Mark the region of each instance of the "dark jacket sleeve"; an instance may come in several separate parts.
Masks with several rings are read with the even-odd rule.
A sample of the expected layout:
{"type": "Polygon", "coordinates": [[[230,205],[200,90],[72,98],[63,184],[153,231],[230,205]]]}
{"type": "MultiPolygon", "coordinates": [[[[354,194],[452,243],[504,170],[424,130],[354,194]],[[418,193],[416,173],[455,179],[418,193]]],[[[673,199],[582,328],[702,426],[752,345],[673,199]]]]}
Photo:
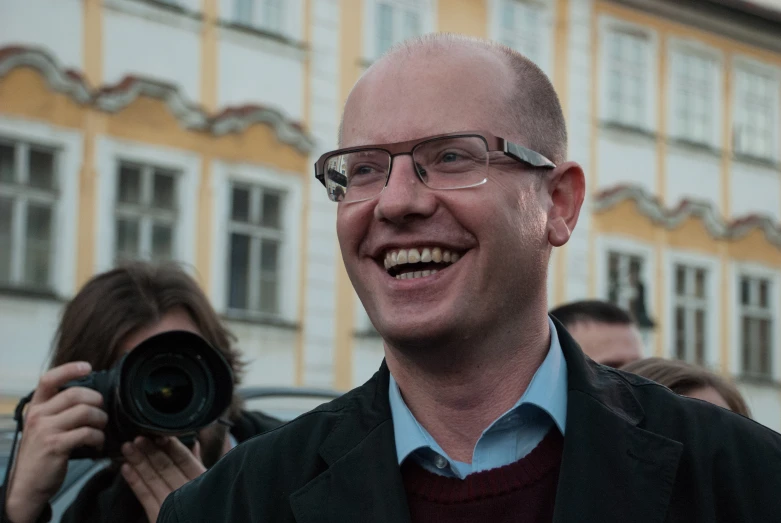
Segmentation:
{"type": "Polygon", "coordinates": [[[63,515],[60,523],[145,523],[147,519],[143,508],[132,491],[116,468],[108,467],[93,476],[80,491],[77,497],[63,515]]]}
{"type": "Polygon", "coordinates": [[[231,429],[231,433],[236,439],[240,443],[249,439],[255,436],[276,428],[284,423],[283,421],[259,411],[242,411],[240,418],[236,421],[231,429]]]}

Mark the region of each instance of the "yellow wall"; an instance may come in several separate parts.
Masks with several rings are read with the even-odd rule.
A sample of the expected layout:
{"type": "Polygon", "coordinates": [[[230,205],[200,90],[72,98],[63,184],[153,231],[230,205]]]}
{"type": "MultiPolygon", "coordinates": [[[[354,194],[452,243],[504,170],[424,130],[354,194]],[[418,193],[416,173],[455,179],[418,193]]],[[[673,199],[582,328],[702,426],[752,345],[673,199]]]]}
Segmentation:
{"type": "Polygon", "coordinates": [[[450,0],[444,1],[440,0],[437,4],[438,8],[437,17],[437,30],[440,32],[448,32],[483,38],[488,37],[488,23],[487,0],[450,0]]]}

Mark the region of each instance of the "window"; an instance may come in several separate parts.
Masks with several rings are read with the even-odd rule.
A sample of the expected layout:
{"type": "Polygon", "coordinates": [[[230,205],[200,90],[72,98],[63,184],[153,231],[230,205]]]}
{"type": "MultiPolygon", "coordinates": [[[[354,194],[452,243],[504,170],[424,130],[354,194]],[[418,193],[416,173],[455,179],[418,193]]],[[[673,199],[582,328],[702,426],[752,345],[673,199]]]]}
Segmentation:
{"type": "Polygon", "coordinates": [[[376,44],[375,54],[377,58],[395,44],[410,38],[421,35],[422,29],[422,0],[377,0],[376,7],[375,46],[376,44]]]}
{"type": "Polygon", "coordinates": [[[772,378],[772,359],[771,352],[773,342],[772,338],[773,320],[771,301],[772,288],[770,279],[743,276],[739,278],[740,328],[743,375],[764,378],[772,378]]]}
{"type": "Polygon", "coordinates": [[[47,288],[52,286],[51,272],[54,242],[53,227],[57,201],[56,153],[53,149],[29,143],[0,140],[0,284],[37,288],[47,288]]]}
{"type": "Polygon", "coordinates": [[[647,51],[648,41],[646,36],[623,32],[611,32],[607,41],[607,101],[608,117],[610,121],[633,127],[645,127],[648,94],[647,90],[650,83],[648,55],[647,51]]]}
{"type": "Polygon", "coordinates": [[[673,54],[673,67],[675,124],[678,136],[697,143],[710,143],[714,123],[713,119],[714,89],[714,63],[709,59],[696,53],[688,51],[683,51],[673,54]]]}
{"type": "Polygon", "coordinates": [[[502,0],[499,14],[500,18],[499,32],[497,40],[506,45],[518,51],[539,65],[542,60],[543,31],[546,29],[543,17],[543,7],[533,1],[515,0],[502,0]]]}
{"type": "Polygon", "coordinates": [[[254,26],[269,32],[276,33],[281,33],[283,26],[284,7],[283,0],[235,0],[234,9],[234,19],[237,24],[254,26]]]}
{"type": "Polygon", "coordinates": [[[229,310],[256,316],[279,315],[280,252],[283,239],[282,216],[283,194],[259,186],[235,183],[231,188],[231,198],[229,228],[229,257],[228,292],[227,301],[229,310]]]}
{"type": "Polygon", "coordinates": [[[115,258],[118,262],[135,259],[149,259],[157,261],[172,260],[175,256],[175,232],[178,215],[177,192],[178,173],[168,169],[123,161],[119,163],[116,196],[115,223],[115,258]]]}
{"type": "Polygon", "coordinates": [[[639,256],[612,251],[608,253],[608,300],[613,303],[629,311],[632,311],[638,298],[638,284],[640,283],[644,260],[639,256]]]}
{"type": "Polygon", "coordinates": [[[706,269],[679,264],[675,264],[674,269],[674,319],[674,356],[679,359],[700,365],[706,365],[705,354],[707,325],[708,294],[707,290],[708,276],[706,269]]]}
{"type": "Polygon", "coordinates": [[[768,159],[773,159],[776,120],[777,114],[776,104],[778,85],[770,76],[761,74],[752,70],[737,69],[736,74],[736,91],[737,95],[735,113],[735,126],[733,132],[734,147],[736,153],[757,158],[768,159]]]}

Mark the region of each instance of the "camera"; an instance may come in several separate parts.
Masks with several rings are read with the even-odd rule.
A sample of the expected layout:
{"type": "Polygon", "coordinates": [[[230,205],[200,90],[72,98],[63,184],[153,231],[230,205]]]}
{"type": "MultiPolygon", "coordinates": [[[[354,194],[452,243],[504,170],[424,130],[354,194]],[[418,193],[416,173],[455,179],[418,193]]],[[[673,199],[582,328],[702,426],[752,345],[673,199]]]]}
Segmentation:
{"type": "Polygon", "coordinates": [[[63,388],[85,387],[98,391],[103,397],[103,409],[108,413],[109,421],[104,431],[106,436],[103,450],[87,447],[77,449],[71,454],[70,459],[84,459],[115,458],[121,456],[121,445],[139,435],[155,437],[165,435],[176,436],[186,444],[193,444],[196,432],[216,421],[231,403],[233,391],[233,372],[222,354],[199,335],[186,331],[167,331],[146,339],[121,358],[111,369],[93,372],[82,378],[67,383],[63,388]]]}

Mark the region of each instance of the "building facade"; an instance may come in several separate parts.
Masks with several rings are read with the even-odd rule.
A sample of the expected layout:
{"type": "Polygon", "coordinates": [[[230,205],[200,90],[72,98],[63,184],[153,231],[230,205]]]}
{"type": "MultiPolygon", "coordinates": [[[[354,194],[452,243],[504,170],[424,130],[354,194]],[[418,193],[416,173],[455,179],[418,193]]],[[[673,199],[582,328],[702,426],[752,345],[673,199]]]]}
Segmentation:
{"type": "Polygon", "coordinates": [[[249,364],[245,383],[349,388],[368,379],[382,360],[382,346],[351,287],[340,258],[335,232],[335,207],[313,176],[312,165],[320,153],[335,147],[340,112],[350,88],[369,64],[396,42],[422,33],[445,31],[495,39],[522,51],[549,74],[561,97],[570,132],[569,157],[583,165],[588,177],[588,198],[572,242],[554,252],[550,267],[549,305],[586,297],[603,297],[643,312],[648,319],[647,353],[698,362],[737,379],[759,421],[781,431],[781,38],[781,17],[776,10],[738,1],[594,0],[10,0],[0,5],[0,338],[0,395],[12,400],[32,388],[44,367],[62,305],[90,276],[128,258],[177,259],[190,269],[236,334],[249,364]]]}

